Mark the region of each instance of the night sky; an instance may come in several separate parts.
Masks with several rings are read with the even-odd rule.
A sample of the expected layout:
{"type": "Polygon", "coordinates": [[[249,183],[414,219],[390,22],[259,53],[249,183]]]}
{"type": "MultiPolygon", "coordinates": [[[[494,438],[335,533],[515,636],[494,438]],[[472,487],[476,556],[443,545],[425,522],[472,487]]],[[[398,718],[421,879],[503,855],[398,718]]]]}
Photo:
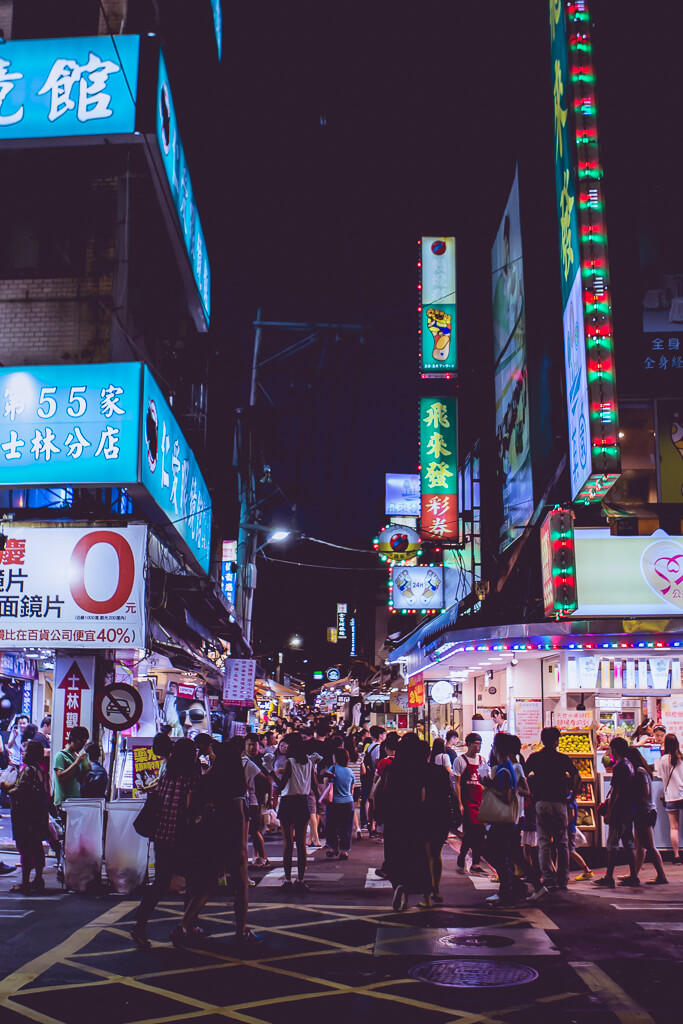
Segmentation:
{"type": "MultiPolygon", "coordinates": [[[[260,379],[273,404],[260,392],[257,419],[265,457],[283,493],[264,505],[264,516],[278,519],[295,504],[298,527],[309,535],[364,548],[382,523],[383,473],[414,471],[417,460],[416,242],[421,234],[455,234],[458,247],[458,344],[461,362],[461,447],[492,430],[490,249],[519,160],[525,267],[529,303],[535,296],[538,331],[549,350],[562,344],[554,196],[552,107],[547,0],[517,4],[448,2],[415,6],[380,4],[240,5],[226,9],[223,68],[224,130],[210,147],[216,202],[206,230],[214,264],[216,320],[212,427],[214,456],[225,460],[225,486],[216,503],[228,522],[237,517],[229,499],[235,485],[225,435],[231,432],[230,406],[246,401],[255,313],[261,306],[264,319],[359,323],[363,332],[330,334],[297,356],[262,368],[260,379]]],[[[680,6],[657,0],[646,7],[593,0],[603,161],[605,165],[612,268],[626,285],[637,258],[637,193],[644,183],[640,168],[659,178],[666,193],[678,163],[681,101],[678,47],[683,36],[680,6]]],[[[256,605],[256,635],[269,650],[291,631],[320,633],[353,574],[261,566],[256,605]]],[[[285,559],[373,567],[373,558],[306,545],[285,549],[285,559]]],[[[264,334],[264,358],[292,344],[303,335],[271,331],[264,334]]],[[[382,574],[363,571],[353,579],[367,592],[383,581],[382,574]]],[[[630,308],[621,321],[624,332],[633,328],[630,308]]]]}

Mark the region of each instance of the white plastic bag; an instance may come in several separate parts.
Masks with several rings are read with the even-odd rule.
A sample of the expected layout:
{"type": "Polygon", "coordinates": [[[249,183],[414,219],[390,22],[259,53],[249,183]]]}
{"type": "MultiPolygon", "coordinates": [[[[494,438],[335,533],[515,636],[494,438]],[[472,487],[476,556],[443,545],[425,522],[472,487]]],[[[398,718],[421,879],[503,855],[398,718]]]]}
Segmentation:
{"type": "Polygon", "coordinates": [[[588,844],[588,840],[582,831],[577,827],[575,831],[575,847],[583,846],[588,844]]]}
{"type": "Polygon", "coordinates": [[[77,892],[84,892],[90,884],[100,879],[103,860],[103,825],[104,799],[88,798],[74,798],[64,802],[61,807],[66,811],[67,819],[64,849],[65,877],[67,888],[77,892]]]}
{"type": "Polygon", "coordinates": [[[140,886],[144,881],[147,869],[149,841],[138,834],[132,826],[144,802],[139,799],[122,799],[106,804],[107,822],[104,856],[107,878],[111,886],[117,893],[128,894],[140,886]]]}

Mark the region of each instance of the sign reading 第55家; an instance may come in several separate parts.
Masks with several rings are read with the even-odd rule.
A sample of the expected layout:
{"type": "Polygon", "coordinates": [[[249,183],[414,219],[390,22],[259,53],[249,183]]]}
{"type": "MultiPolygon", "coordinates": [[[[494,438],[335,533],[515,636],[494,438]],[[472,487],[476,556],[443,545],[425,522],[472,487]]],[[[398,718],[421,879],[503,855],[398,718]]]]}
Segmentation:
{"type": "Polygon", "coordinates": [[[7,539],[0,557],[0,643],[5,649],[44,645],[53,648],[78,648],[145,647],[145,574],[147,527],[133,526],[122,529],[85,529],[66,527],[21,527],[5,524],[7,539]]]}
{"type": "Polygon", "coordinates": [[[424,236],[421,241],[420,259],[421,279],[421,320],[420,325],[421,371],[435,376],[441,373],[453,373],[457,368],[456,319],[456,275],[455,238],[443,236],[424,236]]]}
{"type": "Polygon", "coordinates": [[[10,41],[0,46],[0,141],[13,140],[122,135],[131,135],[135,132],[140,40],[136,34],[59,39],[39,39],[10,41]]]}
{"type": "Polygon", "coordinates": [[[422,508],[421,529],[423,537],[440,540],[456,538],[458,534],[457,485],[457,400],[453,397],[426,398],[420,397],[420,451],[422,508]]]}

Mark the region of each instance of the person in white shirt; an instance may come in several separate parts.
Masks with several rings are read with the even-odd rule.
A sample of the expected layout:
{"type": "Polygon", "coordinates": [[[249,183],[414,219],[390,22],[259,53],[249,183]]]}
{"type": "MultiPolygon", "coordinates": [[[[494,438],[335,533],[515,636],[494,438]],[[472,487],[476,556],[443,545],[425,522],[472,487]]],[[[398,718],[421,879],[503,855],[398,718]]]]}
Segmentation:
{"type": "Polygon", "coordinates": [[[681,864],[679,848],[679,820],[680,812],[683,808],[683,756],[681,752],[678,739],[674,733],[669,733],[665,736],[664,745],[664,755],[656,762],[655,769],[658,776],[663,780],[663,793],[662,798],[669,817],[670,836],[673,853],[673,864],[681,864]]]}

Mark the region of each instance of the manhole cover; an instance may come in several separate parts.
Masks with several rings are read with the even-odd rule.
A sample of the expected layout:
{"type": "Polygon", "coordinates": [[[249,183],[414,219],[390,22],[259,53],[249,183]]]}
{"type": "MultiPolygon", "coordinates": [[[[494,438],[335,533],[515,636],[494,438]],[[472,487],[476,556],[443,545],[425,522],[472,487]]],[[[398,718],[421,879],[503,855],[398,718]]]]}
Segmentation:
{"type": "Polygon", "coordinates": [[[515,941],[513,938],[497,935],[490,935],[479,933],[472,933],[468,934],[451,934],[443,936],[439,939],[439,943],[446,946],[484,948],[500,948],[515,945],[515,941]]]}
{"type": "Polygon", "coordinates": [[[533,969],[524,965],[494,960],[468,960],[449,959],[428,962],[415,966],[409,970],[410,976],[416,980],[443,987],[474,988],[491,988],[516,986],[532,982],[538,978],[538,973],[533,969]]]}

